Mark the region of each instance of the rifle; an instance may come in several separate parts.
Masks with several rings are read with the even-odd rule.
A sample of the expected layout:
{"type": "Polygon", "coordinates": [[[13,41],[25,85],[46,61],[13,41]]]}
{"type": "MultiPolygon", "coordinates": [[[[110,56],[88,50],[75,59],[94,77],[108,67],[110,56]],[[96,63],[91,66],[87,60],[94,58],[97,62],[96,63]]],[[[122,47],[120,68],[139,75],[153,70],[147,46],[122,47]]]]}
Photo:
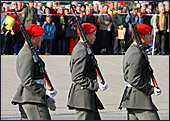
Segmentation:
{"type": "Polygon", "coordinates": [[[41,71],[42,72],[45,79],[50,90],[53,91],[54,89],[52,84],[49,78],[45,69],[45,66],[41,58],[40,58],[31,41],[31,39],[29,35],[21,21],[18,15],[17,14],[16,10],[14,9],[13,9],[15,13],[18,20],[19,20],[20,28],[21,31],[24,36],[25,39],[28,45],[28,46],[32,53],[34,62],[37,63],[38,63],[39,67],[40,67],[41,71]]]}
{"type": "Polygon", "coordinates": [[[98,66],[96,58],[95,59],[94,54],[88,40],[83,28],[79,20],[78,19],[78,18],[74,9],[71,3],[71,7],[75,16],[77,23],[77,25],[79,29],[81,35],[83,39],[83,41],[86,47],[88,54],[91,58],[93,61],[93,65],[98,76],[101,83],[104,85],[105,83],[104,79],[98,66]]]}
{"type": "Polygon", "coordinates": [[[145,55],[145,51],[140,37],[139,33],[137,29],[137,25],[135,24],[134,23],[131,15],[129,9],[128,5],[127,8],[132,24],[132,27],[134,32],[134,36],[137,41],[137,44],[138,48],[141,52],[145,60],[148,70],[150,76],[155,87],[158,88],[158,87],[157,83],[153,74],[153,70],[151,66],[150,67],[150,63],[148,59],[146,53],[145,55]]]}

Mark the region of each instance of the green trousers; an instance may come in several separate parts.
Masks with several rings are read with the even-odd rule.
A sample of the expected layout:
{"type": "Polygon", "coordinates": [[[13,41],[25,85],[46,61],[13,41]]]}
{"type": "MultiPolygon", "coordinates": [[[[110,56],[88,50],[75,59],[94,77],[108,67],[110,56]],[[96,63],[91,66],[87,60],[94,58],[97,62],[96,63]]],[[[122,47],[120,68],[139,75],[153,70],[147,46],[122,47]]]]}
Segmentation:
{"type": "Polygon", "coordinates": [[[84,109],[76,109],[76,120],[101,120],[100,115],[98,111],[97,109],[96,113],[92,111],[84,109]]]}
{"type": "Polygon", "coordinates": [[[51,120],[51,117],[49,113],[48,107],[42,104],[19,104],[19,110],[21,114],[21,119],[24,120],[51,120]]]}
{"type": "Polygon", "coordinates": [[[136,109],[127,109],[128,112],[127,113],[128,120],[160,120],[159,116],[158,115],[157,111],[146,110],[136,109]]]}

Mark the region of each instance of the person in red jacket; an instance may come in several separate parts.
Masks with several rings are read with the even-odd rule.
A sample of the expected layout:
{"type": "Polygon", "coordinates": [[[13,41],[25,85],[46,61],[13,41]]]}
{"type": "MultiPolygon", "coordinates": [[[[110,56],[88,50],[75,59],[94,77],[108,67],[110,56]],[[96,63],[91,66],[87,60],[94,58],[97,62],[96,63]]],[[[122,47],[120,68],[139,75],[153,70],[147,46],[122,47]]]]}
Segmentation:
{"type": "Polygon", "coordinates": [[[13,9],[15,9],[17,11],[18,15],[19,15],[21,11],[19,10],[17,10],[17,2],[16,1],[12,1],[11,4],[11,9],[9,10],[7,14],[15,19],[15,22],[13,28],[12,28],[15,34],[13,35],[9,34],[11,33],[8,34],[7,45],[6,49],[7,53],[8,54],[12,54],[16,53],[17,55],[18,52],[18,48],[15,46],[16,44],[18,40],[19,42],[20,34],[19,21],[17,20],[16,15],[17,14],[15,14],[13,9]]]}
{"type": "MultiPolygon", "coordinates": [[[[73,49],[76,45],[77,44],[79,39],[78,28],[76,25],[75,23],[74,25],[74,22],[69,23],[76,27],[77,31],[76,35],[77,33],[77,37],[73,38],[70,38],[70,44],[69,49],[69,53],[72,54],[73,49]]],[[[73,5],[73,8],[76,12],[76,7],[77,6],[73,5]]],[[[73,14],[74,16],[73,10],[71,10],[71,14],[73,14]]],[[[78,12],[77,14],[79,14],[78,12]]]]}

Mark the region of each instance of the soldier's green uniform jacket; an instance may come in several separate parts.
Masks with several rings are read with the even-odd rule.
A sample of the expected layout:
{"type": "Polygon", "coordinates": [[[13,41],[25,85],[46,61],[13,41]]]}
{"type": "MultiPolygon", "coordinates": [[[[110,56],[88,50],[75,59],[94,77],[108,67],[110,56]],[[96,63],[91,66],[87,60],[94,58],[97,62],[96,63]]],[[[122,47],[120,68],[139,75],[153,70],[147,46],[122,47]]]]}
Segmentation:
{"type": "Polygon", "coordinates": [[[90,110],[94,112],[96,112],[96,109],[104,109],[103,105],[102,104],[96,94],[97,89],[98,91],[99,86],[97,80],[96,82],[97,75],[94,68],[92,59],[90,57],[87,52],[86,47],[85,47],[83,42],[79,41],[78,43],[73,50],[70,62],[70,69],[73,83],[72,84],[69,93],[67,107],[68,105],[69,109],[85,109],[90,110]]]}
{"type": "Polygon", "coordinates": [[[24,25],[25,26],[29,25],[30,24],[37,24],[38,19],[38,15],[37,10],[38,9],[28,7],[24,8],[24,9],[21,15],[21,21],[24,25]]]}
{"type": "Polygon", "coordinates": [[[46,104],[45,94],[46,90],[45,87],[41,84],[36,83],[35,80],[37,80],[44,79],[43,75],[40,70],[40,67],[35,63],[34,62],[33,57],[31,51],[26,43],[23,47],[20,51],[17,57],[16,67],[17,73],[20,79],[21,79],[21,83],[17,89],[17,91],[12,101],[12,104],[27,103],[39,103],[47,105],[46,104]]]}
{"type": "MultiPolygon", "coordinates": [[[[151,84],[151,79],[148,72],[144,58],[141,52],[138,48],[136,44],[133,43],[128,49],[124,57],[123,62],[123,67],[124,79],[127,83],[131,85],[131,86],[126,87],[123,97],[122,103],[119,107],[134,109],[155,110],[157,110],[156,106],[154,105],[152,101],[151,96],[154,92],[154,88],[151,84]]],[[[147,54],[146,56],[148,57],[147,54]]]]}

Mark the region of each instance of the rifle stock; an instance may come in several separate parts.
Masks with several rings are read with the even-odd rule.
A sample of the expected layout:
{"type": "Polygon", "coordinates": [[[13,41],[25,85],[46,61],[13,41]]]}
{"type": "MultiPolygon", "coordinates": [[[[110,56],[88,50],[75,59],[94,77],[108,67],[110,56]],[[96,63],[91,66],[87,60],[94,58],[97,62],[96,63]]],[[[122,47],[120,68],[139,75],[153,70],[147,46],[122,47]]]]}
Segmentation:
{"type": "Polygon", "coordinates": [[[77,25],[81,35],[83,39],[83,41],[86,47],[88,54],[89,56],[90,54],[91,59],[92,57],[94,68],[95,66],[95,70],[98,76],[101,83],[104,84],[105,84],[105,82],[100,70],[98,66],[96,58],[95,59],[94,54],[88,40],[84,30],[80,22],[79,21],[75,11],[72,5],[73,4],[70,4],[74,14],[77,21],[77,25]]]}
{"type": "Polygon", "coordinates": [[[13,9],[15,13],[18,20],[19,20],[20,28],[21,31],[28,45],[30,50],[31,50],[33,57],[34,62],[35,62],[36,64],[37,62],[40,67],[42,74],[43,72],[44,79],[45,79],[48,86],[51,91],[54,90],[53,86],[49,78],[45,69],[44,64],[42,60],[39,56],[35,49],[35,48],[32,43],[31,40],[30,36],[29,35],[21,21],[18,15],[17,14],[16,10],[14,9],[13,9]]]}
{"type": "Polygon", "coordinates": [[[150,63],[145,53],[145,52],[141,39],[138,31],[137,28],[136,24],[133,23],[133,20],[129,10],[129,8],[127,5],[127,9],[131,20],[132,26],[134,32],[133,33],[135,34],[133,34],[135,38],[137,41],[138,48],[141,52],[144,57],[148,70],[150,76],[155,87],[158,88],[158,87],[157,83],[153,74],[153,70],[151,66],[150,67],[150,63]]]}

